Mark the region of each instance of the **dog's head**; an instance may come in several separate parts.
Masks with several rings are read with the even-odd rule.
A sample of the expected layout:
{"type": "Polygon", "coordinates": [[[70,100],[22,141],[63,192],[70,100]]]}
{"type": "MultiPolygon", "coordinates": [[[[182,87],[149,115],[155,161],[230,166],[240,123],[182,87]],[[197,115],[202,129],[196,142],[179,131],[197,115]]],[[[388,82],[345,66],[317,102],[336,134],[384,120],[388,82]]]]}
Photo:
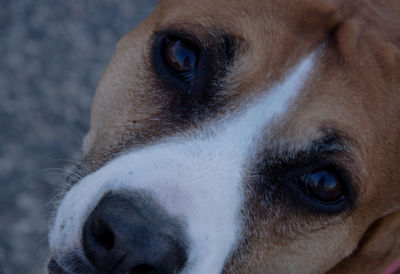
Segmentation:
{"type": "Polygon", "coordinates": [[[81,173],[70,184],[55,216],[50,235],[51,260],[48,269],[53,273],[264,273],[317,273],[360,266],[359,262],[371,253],[377,257],[368,257],[370,271],[380,269],[400,254],[400,245],[392,240],[399,225],[400,195],[400,104],[399,1],[395,0],[374,4],[369,1],[273,1],[183,1],[163,0],[148,19],[119,42],[116,53],[101,80],[92,106],[91,129],[84,142],[85,157],[75,173],[81,173]]]}

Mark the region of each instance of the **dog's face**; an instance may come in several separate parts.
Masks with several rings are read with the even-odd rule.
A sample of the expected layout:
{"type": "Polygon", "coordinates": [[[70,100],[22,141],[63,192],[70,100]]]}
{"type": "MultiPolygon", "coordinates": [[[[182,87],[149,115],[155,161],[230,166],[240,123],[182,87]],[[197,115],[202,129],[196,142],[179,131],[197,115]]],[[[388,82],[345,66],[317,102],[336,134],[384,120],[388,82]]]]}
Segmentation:
{"type": "Polygon", "coordinates": [[[48,268],[53,272],[145,273],[321,273],[333,268],[356,249],[371,223],[400,209],[399,135],[400,131],[399,52],[391,41],[398,39],[390,32],[400,7],[396,1],[386,7],[350,4],[344,1],[161,1],[153,14],[135,30],[119,42],[115,55],[100,82],[92,108],[91,129],[84,142],[85,157],[80,168],[84,176],[73,182],[60,205],[50,235],[52,258],[48,268]],[[379,8],[386,17],[375,17],[379,8]]]}

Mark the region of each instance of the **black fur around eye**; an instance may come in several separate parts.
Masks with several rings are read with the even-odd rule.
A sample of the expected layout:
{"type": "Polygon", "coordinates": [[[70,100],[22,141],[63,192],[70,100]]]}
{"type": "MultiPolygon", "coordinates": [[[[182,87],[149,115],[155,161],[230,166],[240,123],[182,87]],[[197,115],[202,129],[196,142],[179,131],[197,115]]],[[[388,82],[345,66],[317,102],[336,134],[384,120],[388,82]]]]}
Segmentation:
{"type": "Polygon", "coordinates": [[[159,93],[163,98],[164,113],[178,119],[183,122],[187,122],[191,119],[199,120],[212,115],[219,111],[227,103],[226,96],[220,93],[225,75],[235,55],[235,51],[238,42],[228,34],[209,31],[205,31],[197,33],[192,33],[181,28],[175,29],[171,29],[159,30],[153,34],[151,47],[148,58],[150,66],[149,68],[153,73],[150,79],[155,92],[159,93]]]}
{"type": "Polygon", "coordinates": [[[308,195],[324,203],[333,203],[338,201],[342,198],[345,193],[345,189],[341,180],[335,171],[327,169],[320,169],[306,174],[299,177],[298,180],[304,187],[306,190],[308,195]]]}
{"type": "Polygon", "coordinates": [[[354,195],[353,188],[351,183],[352,179],[348,172],[342,167],[328,162],[322,161],[308,164],[302,167],[295,168],[291,171],[287,171],[284,185],[288,187],[286,190],[290,197],[296,208],[300,205],[314,212],[319,213],[336,214],[352,208],[354,201],[354,195]]]}
{"type": "Polygon", "coordinates": [[[197,65],[199,56],[197,47],[193,43],[184,40],[180,38],[167,38],[164,42],[162,49],[162,54],[163,60],[167,67],[179,78],[185,81],[190,82],[193,78],[196,72],[197,65]]]}
{"type": "Polygon", "coordinates": [[[255,169],[260,177],[260,184],[257,184],[257,192],[274,204],[285,206],[296,212],[300,212],[304,211],[308,214],[315,214],[315,216],[328,215],[333,215],[351,212],[356,205],[358,178],[357,173],[352,170],[350,163],[354,163],[352,153],[352,148],[345,144],[352,142],[353,140],[343,133],[339,135],[338,130],[334,129],[330,129],[328,133],[323,137],[313,141],[308,149],[299,151],[295,153],[287,151],[274,155],[269,149],[262,153],[267,156],[263,158],[255,165],[255,169]]]}

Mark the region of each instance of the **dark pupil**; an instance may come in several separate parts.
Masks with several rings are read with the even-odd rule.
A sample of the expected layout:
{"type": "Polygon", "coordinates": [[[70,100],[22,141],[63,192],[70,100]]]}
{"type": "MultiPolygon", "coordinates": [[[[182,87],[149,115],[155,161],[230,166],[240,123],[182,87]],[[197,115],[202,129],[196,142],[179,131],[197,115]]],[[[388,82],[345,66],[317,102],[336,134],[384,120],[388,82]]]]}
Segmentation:
{"type": "Polygon", "coordinates": [[[187,42],[180,40],[170,40],[167,45],[165,49],[165,58],[167,63],[174,72],[181,78],[186,79],[191,78],[194,74],[196,67],[197,59],[197,55],[193,45],[187,42]]]}
{"type": "Polygon", "coordinates": [[[343,190],[342,186],[337,178],[330,172],[326,170],[317,171],[312,173],[304,178],[307,188],[308,193],[318,199],[325,202],[332,202],[338,200],[343,194],[343,190]]]}

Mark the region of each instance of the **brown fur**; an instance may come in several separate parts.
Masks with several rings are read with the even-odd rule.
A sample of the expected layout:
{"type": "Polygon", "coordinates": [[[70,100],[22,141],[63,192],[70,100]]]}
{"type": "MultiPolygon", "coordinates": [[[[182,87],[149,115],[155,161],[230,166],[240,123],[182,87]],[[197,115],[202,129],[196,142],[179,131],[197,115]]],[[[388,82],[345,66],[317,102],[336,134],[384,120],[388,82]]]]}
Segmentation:
{"type": "Polygon", "coordinates": [[[177,26],[196,33],[201,39],[210,31],[221,30],[234,35],[242,44],[235,62],[226,77],[224,91],[231,98],[235,98],[232,104],[254,97],[261,87],[268,87],[283,77],[285,72],[305,55],[325,42],[323,54],[315,75],[280,128],[274,135],[265,137],[282,147],[304,146],[325,127],[335,127],[358,141],[351,145],[353,159],[341,159],[356,177],[356,206],[351,215],[341,214],[335,217],[314,219],[279,208],[279,214],[256,204],[251,182],[247,182],[249,202],[243,212],[248,230],[240,247],[231,257],[225,268],[224,273],[263,273],[267,272],[320,273],[378,273],[400,255],[400,130],[400,4],[399,0],[383,1],[362,0],[352,1],[293,0],[241,1],[186,1],[162,0],[153,14],[133,32],[127,35],[119,42],[115,56],[101,79],[92,107],[91,130],[85,140],[85,163],[93,171],[129,147],[143,145],[192,126],[190,121],[177,123],[177,118],[165,108],[171,99],[151,84],[153,78],[148,57],[152,34],[160,29],[177,26]],[[331,237],[337,240],[333,243],[328,242],[331,237]]]}

